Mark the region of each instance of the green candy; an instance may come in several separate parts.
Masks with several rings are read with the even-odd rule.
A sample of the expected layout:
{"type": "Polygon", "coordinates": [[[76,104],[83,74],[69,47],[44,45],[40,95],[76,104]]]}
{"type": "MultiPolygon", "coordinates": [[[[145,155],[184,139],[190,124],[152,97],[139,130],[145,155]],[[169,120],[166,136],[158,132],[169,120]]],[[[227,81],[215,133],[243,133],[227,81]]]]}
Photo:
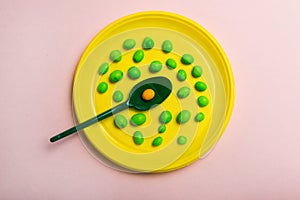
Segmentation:
{"type": "Polygon", "coordinates": [[[131,118],[131,124],[135,126],[139,126],[145,123],[146,119],[146,118],[145,114],[141,113],[140,113],[133,115],[131,118]]]}
{"type": "Polygon", "coordinates": [[[141,72],[137,67],[133,66],[129,68],[128,71],[128,76],[129,78],[134,80],[139,78],[141,76],[141,72]]]}
{"type": "Polygon", "coordinates": [[[171,58],[169,58],[166,62],[167,67],[171,69],[175,69],[177,65],[175,60],[171,58]]]}
{"type": "Polygon", "coordinates": [[[204,107],[208,105],[209,103],[209,102],[208,98],[204,96],[200,96],[199,98],[198,96],[197,102],[198,100],[198,104],[200,107],[204,107]]]}
{"type": "Polygon", "coordinates": [[[182,99],[187,97],[190,93],[190,88],[188,87],[183,87],[179,89],[177,93],[177,96],[182,99]]]}
{"type": "Polygon", "coordinates": [[[148,50],[153,48],[154,46],[154,42],[150,37],[146,37],[143,41],[142,45],[143,49],[148,50]]]}
{"type": "Polygon", "coordinates": [[[118,90],[116,91],[115,91],[113,95],[113,99],[115,102],[119,102],[122,101],[124,96],[122,92],[118,90]]]}
{"type": "Polygon", "coordinates": [[[192,70],[192,76],[195,78],[197,78],[201,76],[203,72],[202,68],[199,66],[194,66],[192,70]]]}
{"type": "Polygon", "coordinates": [[[126,118],[122,115],[118,115],[114,118],[114,122],[115,126],[121,129],[126,127],[128,123],[126,118]]]}
{"type": "Polygon", "coordinates": [[[144,142],[144,138],[142,132],[139,131],[135,131],[133,135],[133,140],[136,145],[140,145],[144,142]]]}
{"type": "Polygon", "coordinates": [[[121,51],[117,50],[113,50],[110,54],[110,58],[113,62],[117,62],[121,61],[122,57],[122,55],[121,51]]]}
{"type": "Polygon", "coordinates": [[[97,89],[99,93],[105,93],[106,92],[108,88],[108,84],[106,82],[102,82],[98,85],[97,89]]]}
{"type": "Polygon", "coordinates": [[[199,81],[197,83],[196,81],[195,88],[196,90],[201,91],[205,91],[207,89],[207,85],[203,82],[199,81]]]}
{"type": "Polygon", "coordinates": [[[186,144],[187,140],[188,139],[184,136],[179,136],[177,140],[177,142],[179,145],[183,145],[186,144]]]}
{"type": "Polygon", "coordinates": [[[109,69],[109,65],[106,61],[105,63],[102,63],[99,68],[98,71],[99,75],[103,75],[106,74],[109,69]]]}
{"type": "Polygon", "coordinates": [[[162,124],[166,124],[170,122],[172,120],[172,116],[171,112],[166,110],[167,111],[163,111],[160,115],[159,120],[162,124]]]}
{"type": "Polygon", "coordinates": [[[162,68],[162,63],[159,61],[154,61],[150,64],[149,71],[153,73],[159,72],[162,68]]]}
{"type": "Polygon", "coordinates": [[[131,39],[126,39],[123,43],[123,48],[127,50],[129,50],[135,47],[136,43],[135,40],[131,39]]]}
{"type": "Polygon", "coordinates": [[[186,72],[185,71],[185,70],[180,69],[177,74],[177,78],[179,81],[183,81],[186,80],[187,76],[186,72]]]}
{"type": "Polygon", "coordinates": [[[200,112],[195,116],[195,121],[198,122],[200,122],[204,120],[205,118],[205,117],[204,113],[200,112]]]}
{"type": "Polygon", "coordinates": [[[123,72],[120,70],[117,70],[113,71],[110,75],[109,80],[113,83],[120,81],[123,77],[123,72]]]}
{"type": "Polygon", "coordinates": [[[165,40],[162,45],[162,51],[166,53],[168,53],[172,51],[173,47],[172,43],[170,42],[172,41],[166,40],[165,40]]]}
{"type": "Polygon", "coordinates": [[[152,146],[156,147],[160,145],[161,145],[161,144],[163,140],[161,136],[159,136],[155,138],[152,143],[152,146]]]}
{"type": "Polygon", "coordinates": [[[188,110],[184,110],[182,111],[178,114],[177,119],[176,119],[179,124],[182,124],[188,122],[191,116],[190,112],[188,110]]]}
{"type": "Polygon", "coordinates": [[[165,125],[161,125],[160,127],[159,125],[158,132],[160,133],[164,133],[166,130],[166,126],[165,125]]]}
{"type": "Polygon", "coordinates": [[[184,54],[181,59],[181,62],[186,65],[191,64],[194,62],[194,59],[192,55],[188,54],[184,54]]]}
{"type": "Polygon", "coordinates": [[[144,53],[143,50],[138,50],[134,53],[133,57],[133,61],[137,63],[141,62],[142,61],[144,57],[144,53]]]}

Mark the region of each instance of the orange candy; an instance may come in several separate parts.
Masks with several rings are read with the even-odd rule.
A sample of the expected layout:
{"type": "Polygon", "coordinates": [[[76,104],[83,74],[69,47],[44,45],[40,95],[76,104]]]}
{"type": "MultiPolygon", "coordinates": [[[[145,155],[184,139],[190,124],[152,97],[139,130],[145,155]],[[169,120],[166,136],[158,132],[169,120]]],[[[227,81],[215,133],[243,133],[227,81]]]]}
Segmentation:
{"type": "Polygon", "coordinates": [[[149,101],[153,99],[155,95],[155,94],[154,90],[150,89],[146,89],[142,94],[142,99],[146,101],[149,101]]]}

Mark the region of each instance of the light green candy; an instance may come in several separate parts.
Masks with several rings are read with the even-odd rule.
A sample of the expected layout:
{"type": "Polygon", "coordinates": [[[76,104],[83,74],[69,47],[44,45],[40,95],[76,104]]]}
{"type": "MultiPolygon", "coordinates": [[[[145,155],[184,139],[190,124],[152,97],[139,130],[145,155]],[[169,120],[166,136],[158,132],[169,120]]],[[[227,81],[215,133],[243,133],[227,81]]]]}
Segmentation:
{"type": "Polygon", "coordinates": [[[202,68],[199,66],[194,66],[192,70],[192,76],[195,78],[197,78],[201,76],[203,72],[202,68]]]}
{"type": "Polygon", "coordinates": [[[114,122],[115,126],[116,126],[121,129],[126,127],[128,123],[126,118],[122,115],[118,115],[114,118],[114,122]]]}
{"type": "Polygon", "coordinates": [[[135,47],[136,43],[135,40],[131,39],[126,39],[123,43],[123,48],[127,50],[129,50],[135,47]]]}
{"type": "Polygon", "coordinates": [[[179,81],[183,81],[186,80],[187,76],[186,72],[184,71],[186,70],[180,69],[177,74],[177,78],[179,81]]]}
{"type": "Polygon", "coordinates": [[[173,45],[172,45],[171,41],[167,40],[165,40],[162,45],[162,51],[166,53],[170,53],[173,49],[173,45]]]}
{"type": "Polygon", "coordinates": [[[205,118],[205,117],[204,113],[200,112],[195,116],[195,121],[198,122],[200,122],[204,120],[205,118]]]}
{"type": "Polygon", "coordinates": [[[106,61],[105,63],[102,63],[99,68],[98,71],[99,75],[103,75],[106,74],[109,69],[109,65],[106,61]]]}
{"type": "Polygon", "coordinates": [[[186,144],[187,140],[188,139],[184,136],[179,136],[177,140],[177,142],[179,145],[183,145],[186,144]]]}
{"type": "Polygon", "coordinates": [[[182,124],[188,122],[191,116],[190,112],[188,110],[184,110],[182,111],[178,114],[177,119],[176,119],[179,124],[182,124]]]}
{"type": "Polygon", "coordinates": [[[128,77],[133,80],[137,79],[141,76],[141,72],[137,67],[133,66],[129,68],[128,71],[128,77]]]}
{"type": "Polygon", "coordinates": [[[149,71],[153,73],[159,72],[162,68],[162,63],[159,61],[154,61],[150,64],[149,71]]]}
{"type": "Polygon", "coordinates": [[[154,42],[150,37],[146,37],[143,41],[142,45],[143,49],[148,50],[153,48],[154,46],[154,42]]]}
{"type": "Polygon", "coordinates": [[[115,102],[119,102],[123,100],[124,95],[123,94],[120,90],[116,90],[118,91],[115,91],[113,95],[113,99],[115,102]]]}
{"type": "Polygon", "coordinates": [[[113,50],[110,54],[110,58],[113,62],[117,62],[121,61],[122,57],[122,55],[121,51],[117,50],[113,50]]]}
{"type": "Polygon", "coordinates": [[[177,96],[182,99],[187,97],[190,93],[190,88],[188,87],[183,86],[185,87],[180,88],[178,92],[177,91],[177,96]]]}
{"type": "Polygon", "coordinates": [[[188,54],[184,54],[181,59],[181,62],[186,65],[191,64],[194,62],[194,59],[192,55],[188,54]]]}
{"type": "Polygon", "coordinates": [[[162,124],[166,124],[170,122],[172,120],[172,116],[171,112],[166,110],[167,111],[163,111],[160,115],[159,120],[162,124]]]}

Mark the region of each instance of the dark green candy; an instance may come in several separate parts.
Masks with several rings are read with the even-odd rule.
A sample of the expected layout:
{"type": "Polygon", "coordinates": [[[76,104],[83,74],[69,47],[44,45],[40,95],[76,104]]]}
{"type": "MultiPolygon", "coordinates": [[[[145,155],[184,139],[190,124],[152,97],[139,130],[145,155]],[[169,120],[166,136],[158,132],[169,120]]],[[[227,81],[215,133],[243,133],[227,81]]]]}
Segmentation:
{"type": "Polygon", "coordinates": [[[102,82],[98,85],[97,89],[99,93],[105,93],[106,92],[108,88],[108,84],[106,82],[102,82]]]}
{"type": "Polygon", "coordinates": [[[171,69],[175,69],[177,65],[175,60],[171,58],[169,58],[166,62],[167,67],[171,69]]]}
{"type": "Polygon", "coordinates": [[[162,51],[166,53],[168,53],[172,51],[173,47],[172,43],[170,42],[172,41],[166,40],[165,40],[162,45],[162,51]]]}
{"type": "Polygon", "coordinates": [[[161,125],[160,127],[159,125],[158,132],[160,133],[164,133],[166,130],[166,126],[165,125],[161,125]]]}
{"type": "Polygon", "coordinates": [[[131,39],[126,39],[123,44],[123,48],[127,50],[129,50],[135,47],[136,43],[135,40],[131,39]]]}
{"type": "Polygon", "coordinates": [[[113,83],[120,81],[123,77],[123,72],[120,70],[117,70],[113,71],[110,75],[109,80],[113,83]]]}
{"type": "Polygon", "coordinates": [[[133,61],[137,63],[141,62],[142,61],[144,57],[144,53],[143,50],[138,50],[134,53],[133,57],[133,61]]]}
{"type": "Polygon", "coordinates": [[[106,61],[104,64],[103,62],[100,66],[98,70],[99,75],[104,75],[106,72],[107,74],[107,72],[109,69],[109,65],[106,61]]]}
{"type": "Polygon", "coordinates": [[[195,88],[196,90],[201,91],[205,91],[207,89],[207,85],[203,82],[199,81],[197,83],[196,81],[195,88]]]}
{"type": "Polygon", "coordinates": [[[154,42],[150,37],[146,37],[143,41],[142,45],[143,49],[148,50],[153,48],[154,46],[154,42]]]}
{"type": "Polygon", "coordinates": [[[191,64],[194,62],[194,59],[192,55],[188,54],[184,54],[181,59],[181,62],[186,65],[191,64]]]}
{"type": "Polygon", "coordinates": [[[133,136],[133,140],[136,145],[140,145],[144,142],[144,138],[142,132],[138,131],[135,131],[133,136]]]}
{"type": "Polygon", "coordinates": [[[194,66],[192,70],[192,76],[196,78],[197,78],[201,76],[203,72],[202,68],[199,66],[194,66]]]}
{"type": "Polygon", "coordinates": [[[200,107],[204,107],[208,105],[209,103],[209,102],[208,98],[204,96],[200,96],[199,98],[198,96],[197,102],[198,100],[198,104],[200,107]]]}
{"type": "Polygon", "coordinates": [[[162,145],[160,144],[164,141],[163,140],[161,136],[159,136],[155,138],[152,143],[152,146],[156,147],[160,145],[162,145]]]}
{"type": "Polygon", "coordinates": [[[121,51],[117,50],[113,50],[110,54],[110,58],[113,62],[117,62],[121,61],[122,57],[122,55],[121,51]]]}
{"type": "Polygon", "coordinates": [[[131,117],[131,124],[135,126],[139,126],[145,123],[146,119],[146,118],[145,114],[141,113],[138,113],[134,115],[131,117]]]}

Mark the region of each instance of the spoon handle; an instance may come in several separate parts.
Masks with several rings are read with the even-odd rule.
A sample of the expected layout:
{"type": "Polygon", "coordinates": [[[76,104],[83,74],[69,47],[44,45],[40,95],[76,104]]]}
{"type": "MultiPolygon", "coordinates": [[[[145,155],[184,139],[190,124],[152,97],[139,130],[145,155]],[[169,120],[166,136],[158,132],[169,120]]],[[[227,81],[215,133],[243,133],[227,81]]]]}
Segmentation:
{"type": "Polygon", "coordinates": [[[120,104],[115,107],[104,112],[100,114],[95,117],[91,118],[90,119],[79,124],[78,125],[66,130],[65,131],[54,136],[50,138],[50,142],[54,142],[59,140],[78,131],[83,129],[91,125],[100,121],[113,115],[114,114],[119,112],[129,107],[128,102],[123,102],[125,103],[120,104]]]}

